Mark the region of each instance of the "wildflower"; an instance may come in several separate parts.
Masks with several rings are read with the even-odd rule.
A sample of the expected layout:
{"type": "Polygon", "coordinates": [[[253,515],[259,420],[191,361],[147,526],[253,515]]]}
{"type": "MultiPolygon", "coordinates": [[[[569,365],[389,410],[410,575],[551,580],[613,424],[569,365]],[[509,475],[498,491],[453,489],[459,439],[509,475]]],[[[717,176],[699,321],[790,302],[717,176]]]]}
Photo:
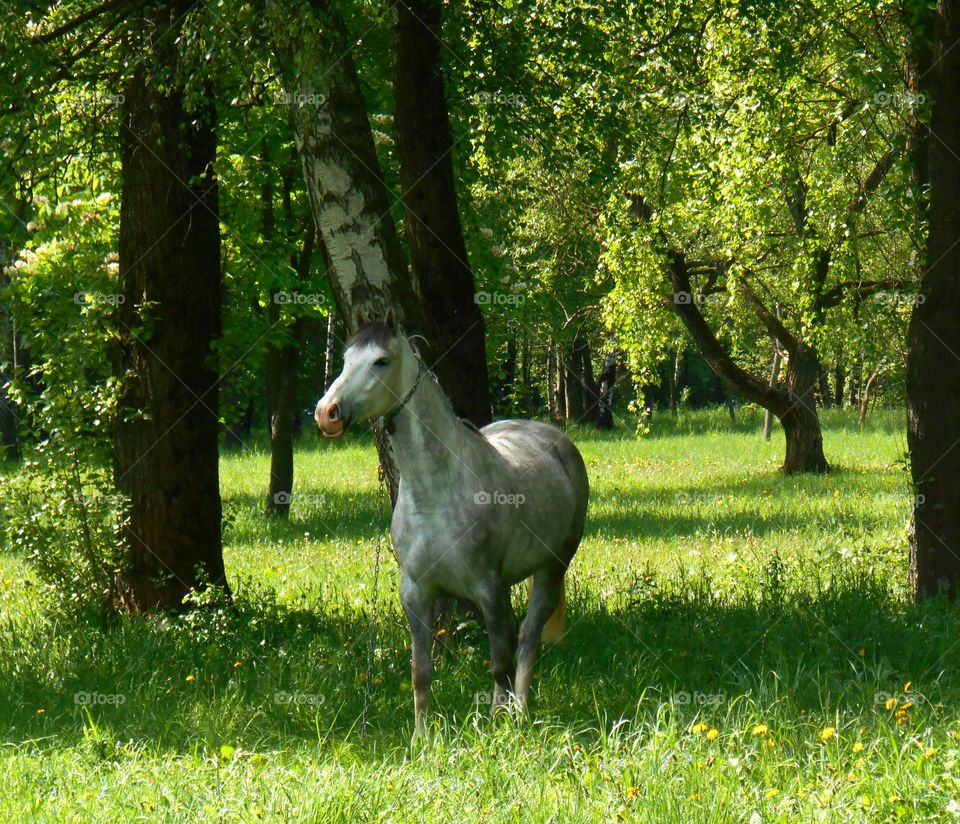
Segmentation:
{"type": "Polygon", "coordinates": [[[927,748],[924,752],[924,758],[931,758],[937,754],[937,748],[927,748]]]}
{"type": "Polygon", "coordinates": [[[885,703],[886,710],[890,710],[894,709],[897,703],[897,699],[894,697],[889,697],[885,703]]]}
{"type": "Polygon", "coordinates": [[[193,674],[189,674],[191,675],[186,676],[185,681],[188,682],[192,682],[195,680],[195,676],[193,674]]]}
{"type": "Polygon", "coordinates": [[[716,740],[719,736],[719,731],[715,728],[711,728],[706,734],[707,740],[711,741],[716,740]]]}
{"type": "Polygon", "coordinates": [[[780,793],[779,789],[775,788],[769,788],[765,793],[765,798],[770,799],[775,797],[780,793]]]}
{"type": "Polygon", "coordinates": [[[836,732],[835,728],[831,727],[826,727],[819,733],[819,739],[822,743],[832,739],[836,737],[836,732]]]}
{"type": "Polygon", "coordinates": [[[703,723],[695,723],[691,728],[691,732],[695,734],[700,734],[708,731],[709,727],[703,723]]]}
{"type": "Polygon", "coordinates": [[[242,662],[238,660],[234,662],[233,666],[234,668],[238,668],[242,666],[242,662]]]}
{"type": "Polygon", "coordinates": [[[42,715],[46,713],[46,710],[42,708],[41,708],[36,711],[38,715],[42,715]]]}
{"type": "Polygon", "coordinates": [[[855,753],[859,753],[865,750],[865,746],[862,742],[858,741],[859,742],[854,743],[851,750],[855,753]]]}
{"type": "Polygon", "coordinates": [[[906,682],[903,688],[903,692],[905,693],[909,691],[912,685],[912,681],[907,681],[909,682],[906,682]]]}
{"type": "Polygon", "coordinates": [[[765,736],[769,732],[769,728],[766,724],[760,723],[753,727],[752,732],[753,736],[765,736]]]}
{"type": "Polygon", "coordinates": [[[627,787],[626,793],[629,798],[635,798],[639,795],[639,791],[637,787],[631,785],[631,786],[627,787]]]}

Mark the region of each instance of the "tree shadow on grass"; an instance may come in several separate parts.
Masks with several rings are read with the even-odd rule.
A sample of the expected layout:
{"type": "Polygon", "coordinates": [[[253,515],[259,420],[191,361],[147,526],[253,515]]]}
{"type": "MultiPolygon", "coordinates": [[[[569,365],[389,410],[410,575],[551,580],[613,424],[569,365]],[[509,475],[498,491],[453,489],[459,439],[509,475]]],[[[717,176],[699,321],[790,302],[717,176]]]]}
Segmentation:
{"type": "Polygon", "coordinates": [[[663,492],[637,496],[624,505],[626,493],[616,487],[595,489],[587,525],[587,536],[643,538],[680,537],[702,534],[705,528],[723,533],[748,531],[757,536],[794,531],[799,526],[810,526],[811,519],[800,515],[798,510],[819,507],[824,510],[815,517],[829,520],[829,534],[850,530],[873,532],[887,525],[889,520],[879,515],[867,514],[848,504],[851,499],[875,496],[887,509],[898,501],[907,513],[912,499],[906,485],[871,483],[872,473],[843,470],[828,476],[811,476],[786,479],[779,473],[756,474],[749,477],[720,477],[714,483],[681,485],[665,482],[663,492]],[[791,495],[796,505],[789,504],[791,495]],[[787,494],[788,504],[782,504],[787,494]]]}
{"type": "MultiPolygon", "coordinates": [[[[960,703],[960,610],[939,601],[912,606],[893,600],[884,584],[868,576],[848,576],[813,594],[782,594],[772,584],[764,594],[719,597],[706,584],[671,588],[652,582],[641,584],[621,608],[613,609],[589,593],[571,599],[567,634],[559,646],[545,651],[536,670],[533,715],[582,732],[603,718],[653,719],[665,704],[688,721],[721,712],[745,696],[782,714],[888,713],[882,702],[912,680],[917,714],[930,717],[960,703]]],[[[93,729],[118,741],[131,740],[180,753],[225,744],[251,751],[349,739],[365,747],[357,729],[363,706],[370,626],[366,612],[347,605],[281,606],[266,595],[242,594],[235,609],[208,608],[183,618],[119,620],[106,631],[90,626],[46,628],[4,639],[7,652],[0,663],[0,740],[12,745],[73,746],[93,729]]],[[[394,605],[378,618],[370,676],[369,747],[405,743],[412,729],[407,628],[394,605]]],[[[463,635],[438,665],[433,697],[439,713],[455,724],[486,702],[490,689],[485,638],[474,628],[463,635]]]]}

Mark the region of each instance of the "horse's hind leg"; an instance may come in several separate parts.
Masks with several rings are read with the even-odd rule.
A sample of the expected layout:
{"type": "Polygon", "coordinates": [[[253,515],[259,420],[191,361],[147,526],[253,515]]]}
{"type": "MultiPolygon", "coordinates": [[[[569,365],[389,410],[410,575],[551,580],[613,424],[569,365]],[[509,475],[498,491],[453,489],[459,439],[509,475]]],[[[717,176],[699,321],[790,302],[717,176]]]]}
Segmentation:
{"type": "Polygon", "coordinates": [[[517,641],[516,623],[511,601],[509,588],[501,586],[490,591],[487,596],[480,599],[480,605],[487,629],[490,646],[491,673],[495,681],[491,708],[495,714],[499,708],[507,706],[513,686],[514,672],[514,657],[517,641]]]}
{"type": "Polygon", "coordinates": [[[410,626],[412,654],[411,671],[414,698],[415,720],[415,736],[426,732],[426,719],[429,708],[433,666],[432,650],[434,633],[433,628],[433,610],[435,598],[414,582],[405,578],[401,583],[401,601],[410,626]]]}
{"type": "Polygon", "coordinates": [[[542,633],[545,625],[558,606],[562,592],[565,569],[558,567],[551,567],[537,572],[534,576],[534,583],[527,613],[520,627],[518,650],[518,661],[515,692],[521,707],[525,709],[534,666],[537,658],[542,633]]]}

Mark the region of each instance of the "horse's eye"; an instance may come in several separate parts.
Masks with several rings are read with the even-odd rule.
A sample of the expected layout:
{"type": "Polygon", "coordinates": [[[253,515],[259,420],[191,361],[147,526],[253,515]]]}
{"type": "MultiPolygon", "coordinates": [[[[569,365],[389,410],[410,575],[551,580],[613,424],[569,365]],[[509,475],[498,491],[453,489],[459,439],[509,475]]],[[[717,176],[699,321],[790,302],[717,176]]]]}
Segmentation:
{"type": "Polygon", "coordinates": [[[387,358],[383,357],[374,362],[374,366],[383,367],[387,366],[389,362],[387,358]]]}

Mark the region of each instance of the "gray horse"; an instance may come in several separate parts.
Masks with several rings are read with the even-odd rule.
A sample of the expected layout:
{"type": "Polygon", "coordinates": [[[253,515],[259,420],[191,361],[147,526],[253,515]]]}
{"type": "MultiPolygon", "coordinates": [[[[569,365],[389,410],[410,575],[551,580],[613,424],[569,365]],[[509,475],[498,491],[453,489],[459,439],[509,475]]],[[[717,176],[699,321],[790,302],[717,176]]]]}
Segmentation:
{"type": "Polygon", "coordinates": [[[436,599],[443,594],[471,600],[481,609],[489,636],[491,669],[494,680],[493,712],[515,700],[524,711],[541,637],[552,642],[562,633],[565,572],[582,538],[588,499],[588,481],[584,463],[575,445],[557,428],[534,421],[510,420],[493,423],[478,431],[460,420],[417,352],[398,328],[392,309],[383,321],[365,324],[358,316],[358,331],[347,341],[343,370],[316,407],[315,419],[326,438],[339,438],[352,422],[383,417],[399,472],[399,492],[391,523],[392,542],[401,570],[400,596],[412,634],[412,678],[417,733],[424,731],[432,676],[433,611],[436,599]],[[529,607],[518,634],[511,602],[511,586],[532,576],[529,607]]]}

